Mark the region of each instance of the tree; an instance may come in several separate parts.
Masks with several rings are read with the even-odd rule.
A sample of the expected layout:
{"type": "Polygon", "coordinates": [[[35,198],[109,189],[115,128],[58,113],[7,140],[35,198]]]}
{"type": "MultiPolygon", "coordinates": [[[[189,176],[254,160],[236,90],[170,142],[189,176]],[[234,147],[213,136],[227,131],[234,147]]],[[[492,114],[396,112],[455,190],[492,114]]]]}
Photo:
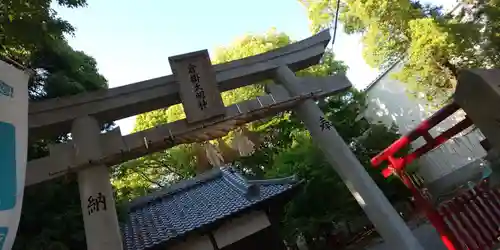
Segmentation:
{"type": "MultiPolygon", "coordinates": [[[[320,236],[330,234],[336,224],[348,223],[364,214],[343,182],[331,166],[326,160],[321,151],[314,143],[308,132],[294,116],[286,116],[270,127],[261,127],[263,134],[269,134],[266,138],[266,145],[261,148],[257,156],[247,157],[242,165],[256,164],[265,166],[267,177],[280,177],[296,175],[305,182],[302,191],[287,206],[284,219],[284,235],[287,240],[294,242],[296,235],[304,235],[311,247],[321,245],[320,236]]],[[[409,193],[400,181],[394,178],[387,180],[382,177],[379,169],[371,168],[370,159],[399,137],[394,128],[387,128],[383,125],[375,124],[369,124],[366,120],[358,118],[365,108],[365,94],[352,90],[328,98],[322,108],[326,116],[346,142],[390,201],[394,202],[405,201],[409,197],[409,193]]]]}
{"type": "MultiPolygon", "coordinates": [[[[119,199],[127,200],[148,192],[160,186],[164,186],[176,181],[190,177],[195,175],[196,164],[195,151],[192,145],[180,145],[173,148],[157,153],[136,159],[120,165],[115,170],[113,176],[113,183],[118,194],[119,199]]],[[[280,47],[287,45],[291,42],[289,37],[285,34],[272,30],[262,36],[247,36],[241,39],[231,46],[224,48],[218,48],[215,57],[212,61],[216,64],[238,59],[265,52],[280,47]]],[[[137,116],[134,131],[139,131],[151,128],[161,124],[171,122],[185,118],[183,107],[180,103],[165,109],[162,109],[149,112],[137,116]]],[[[264,90],[262,84],[256,84],[221,93],[225,105],[229,105],[253,98],[263,94],[264,90]]]]}
{"type": "MultiPolygon", "coordinates": [[[[50,7],[52,1],[48,0],[39,1],[30,0],[26,1],[1,1],[0,6],[0,58],[18,67],[33,69],[33,75],[29,83],[29,96],[31,101],[37,101],[45,99],[70,95],[82,92],[107,88],[106,79],[98,73],[96,62],[93,58],[82,52],[73,50],[68,44],[64,36],[73,34],[74,28],[66,21],[57,16],[56,12],[50,7]]],[[[25,189],[23,209],[14,249],[86,249],[78,190],[78,186],[73,175],[29,187],[25,189]]],[[[67,135],[63,134],[53,138],[45,138],[36,141],[29,145],[28,154],[28,161],[48,155],[47,143],[57,143],[65,140],[67,135]]],[[[86,5],[86,0],[58,0],[59,5],[71,8],[82,7],[86,5]]]]}
{"type": "MultiPolygon", "coordinates": [[[[289,36],[283,33],[278,33],[274,28],[269,30],[266,34],[260,35],[249,35],[244,37],[228,47],[222,48],[217,48],[214,60],[214,64],[217,64],[239,59],[266,52],[275,49],[285,46],[293,42],[292,41],[289,36]]],[[[225,92],[221,95],[226,106],[246,100],[249,100],[264,94],[264,87],[265,82],[262,82],[225,92]]]]}
{"type": "MultiPolygon", "coordinates": [[[[156,188],[159,184],[163,186],[189,176],[194,176],[196,167],[195,153],[191,145],[181,145],[159,153],[137,159],[121,165],[115,171],[113,182],[121,198],[127,200],[156,188]],[[177,175],[175,172],[183,173],[177,175]]],[[[258,54],[290,44],[292,41],[286,34],[277,32],[274,28],[262,35],[249,35],[237,40],[234,44],[224,48],[217,48],[215,56],[212,60],[214,64],[222,63],[258,54]]],[[[181,104],[177,104],[166,109],[162,109],[142,114],[137,117],[134,132],[146,129],[162,124],[185,118],[184,112],[181,104]]],[[[222,98],[225,105],[229,105],[251,99],[264,94],[264,82],[254,84],[222,93],[222,98]]],[[[307,70],[309,75],[326,75],[335,72],[344,72],[348,68],[342,63],[334,60],[333,54],[327,52],[321,65],[314,66],[307,70]]],[[[248,173],[263,175],[259,165],[245,165],[248,173]]],[[[231,133],[225,140],[229,142],[232,138],[231,133]]],[[[266,124],[274,124],[273,120],[266,124]]],[[[259,151],[255,154],[263,154],[259,151]]]]}
{"type": "MultiPolygon", "coordinates": [[[[359,215],[362,211],[340,178],[326,161],[321,152],[311,139],[308,132],[297,118],[290,112],[285,112],[270,119],[253,123],[251,129],[261,137],[263,142],[252,156],[238,158],[233,164],[250,178],[277,177],[297,175],[306,182],[302,191],[287,208],[284,223],[284,232],[288,239],[295,237],[297,233],[309,235],[313,238],[331,228],[324,225],[331,225],[335,222],[348,220],[359,215]]],[[[325,114],[346,141],[386,194],[392,200],[400,200],[408,197],[400,182],[387,182],[381,175],[379,170],[370,168],[369,159],[398,137],[396,132],[381,125],[371,125],[364,120],[359,118],[365,106],[364,95],[353,90],[333,96],[321,101],[325,114]]],[[[176,147],[150,156],[139,159],[130,165],[122,164],[117,172],[122,173],[124,169],[128,173],[116,178],[115,186],[129,199],[149,191],[161,185],[167,185],[178,176],[176,172],[194,168],[194,155],[188,144],[181,147],[176,147]],[[125,187],[133,188],[136,183],[140,183],[136,191],[126,189],[125,187]],[[131,168],[140,169],[142,173],[133,173],[131,168]]],[[[284,34],[272,31],[262,36],[248,36],[238,41],[230,47],[219,49],[213,61],[217,63],[239,59],[289,44],[291,40],[284,34]]],[[[136,130],[141,130],[185,117],[180,104],[167,109],[159,110],[140,115],[136,121],[136,130]]],[[[298,72],[298,76],[323,76],[346,73],[347,66],[336,60],[331,52],[326,52],[320,64],[298,72]]],[[[224,104],[231,104],[262,95],[264,82],[223,93],[224,104]]]]}
{"type": "MultiPolygon", "coordinates": [[[[31,0],[27,1],[9,1],[0,3],[0,57],[10,62],[16,61],[16,65],[33,69],[36,75],[31,79],[29,87],[31,100],[37,100],[75,94],[80,92],[107,88],[107,83],[103,76],[98,73],[95,60],[82,52],[74,51],[67,43],[63,35],[73,35],[74,29],[68,22],[58,17],[56,12],[50,6],[51,0],[37,1],[31,0]]],[[[62,0],[57,2],[62,6],[73,8],[86,6],[86,0],[62,0]]]]}
{"type": "MultiPolygon", "coordinates": [[[[357,33],[362,35],[364,47],[363,55],[367,63],[371,66],[383,70],[387,69],[396,62],[401,60],[403,64],[402,70],[394,75],[395,78],[409,85],[412,92],[423,92],[429,100],[444,101],[453,93],[456,82],[456,77],[460,69],[467,68],[483,67],[490,68],[499,66],[499,41],[495,31],[499,24],[500,6],[498,0],[482,1],[474,1],[474,5],[464,5],[470,1],[462,0],[459,14],[444,14],[441,7],[408,0],[397,1],[347,0],[341,6],[339,19],[343,24],[345,30],[348,34],[357,33]]],[[[313,32],[329,26],[333,19],[333,11],[337,8],[336,1],[321,0],[309,2],[305,0],[313,32]]]]}
{"type": "Polygon", "coordinates": [[[117,201],[120,203],[145,195],[157,189],[190,177],[195,176],[195,166],[196,162],[194,157],[194,153],[190,145],[180,145],[169,149],[129,161],[118,166],[113,169],[112,182],[117,195],[117,201]]]}

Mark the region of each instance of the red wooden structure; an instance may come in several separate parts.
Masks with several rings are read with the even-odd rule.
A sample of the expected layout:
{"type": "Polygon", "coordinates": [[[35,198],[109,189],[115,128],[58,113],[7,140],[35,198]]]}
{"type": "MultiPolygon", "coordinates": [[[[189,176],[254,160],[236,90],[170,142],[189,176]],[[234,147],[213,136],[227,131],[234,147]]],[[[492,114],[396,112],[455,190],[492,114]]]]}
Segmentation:
{"type": "Polygon", "coordinates": [[[381,171],[386,178],[392,174],[398,175],[414,196],[416,207],[423,211],[429,220],[436,229],[446,247],[451,250],[459,250],[472,249],[483,250],[490,249],[499,242],[500,230],[500,192],[495,189],[490,189],[485,180],[472,189],[462,193],[451,199],[442,203],[435,207],[428,196],[424,194],[405,171],[405,166],[448,140],[473,124],[472,120],[467,117],[436,137],[432,136],[428,131],[461,108],[453,103],[446,106],[424,121],[409,133],[399,139],[371,160],[371,164],[375,167],[387,162],[389,166],[381,171]],[[421,136],[427,142],[423,146],[403,156],[395,156],[404,148],[421,136]]]}
{"type": "Polygon", "coordinates": [[[486,180],[484,180],[472,189],[462,193],[456,197],[439,205],[438,210],[447,222],[447,225],[451,228],[454,235],[459,241],[459,246],[455,249],[476,249],[481,250],[486,249],[490,249],[499,243],[498,237],[500,236],[499,226],[500,224],[500,192],[496,189],[490,189],[486,180]]]}

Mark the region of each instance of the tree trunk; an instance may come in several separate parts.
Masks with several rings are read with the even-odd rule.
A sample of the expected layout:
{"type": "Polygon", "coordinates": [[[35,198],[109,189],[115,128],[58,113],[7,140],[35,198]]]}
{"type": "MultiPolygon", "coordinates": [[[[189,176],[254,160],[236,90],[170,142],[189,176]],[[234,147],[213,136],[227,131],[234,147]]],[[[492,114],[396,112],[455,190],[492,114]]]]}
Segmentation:
{"type": "Polygon", "coordinates": [[[447,59],[446,58],[442,64],[443,66],[444,67],[450,70],[455,78],[456,79],[458,79],[459,69],[454,65],[447,59]]]}

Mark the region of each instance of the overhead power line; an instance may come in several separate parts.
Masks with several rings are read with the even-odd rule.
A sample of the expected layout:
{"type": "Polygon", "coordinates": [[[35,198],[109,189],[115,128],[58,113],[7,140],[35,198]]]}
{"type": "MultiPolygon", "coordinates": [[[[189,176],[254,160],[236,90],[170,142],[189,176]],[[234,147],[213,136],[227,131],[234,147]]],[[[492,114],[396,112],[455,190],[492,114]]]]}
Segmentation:
{"type": "Polygon", "coordinates": [[[334,20],[333,34],[332,45],[334,44],[336,37],[337,29],[338,25],[338,21],[340,6],[340,0],[337,0],[336,5],[335,15],[334,20]]]}
{"type": "Polygon", "coordinates": [[[336,5],[333,27],[332,44],[332,50],[333,52],[333,48],[336,38],[337,31],[338,25],[338,21],[340,6],[340,0],[336,0],[336,5]]]}

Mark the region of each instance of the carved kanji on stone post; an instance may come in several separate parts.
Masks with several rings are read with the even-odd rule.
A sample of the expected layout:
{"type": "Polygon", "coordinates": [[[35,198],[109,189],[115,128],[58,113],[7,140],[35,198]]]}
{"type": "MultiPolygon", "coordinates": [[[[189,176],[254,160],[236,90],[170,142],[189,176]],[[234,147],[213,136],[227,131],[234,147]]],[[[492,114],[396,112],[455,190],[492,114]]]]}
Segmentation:
{"type": "Polygon", "coordinates": [[[190,123],[203,121],[211,118],[225,114],[225,108],[217,85],[216,76],[210,60],[209,55],[207,50],[203,50],[186,54],[170,57],[169,60],[171,68],[176,80],[179,84],[179,93],[187,120],[190,123]]]}

